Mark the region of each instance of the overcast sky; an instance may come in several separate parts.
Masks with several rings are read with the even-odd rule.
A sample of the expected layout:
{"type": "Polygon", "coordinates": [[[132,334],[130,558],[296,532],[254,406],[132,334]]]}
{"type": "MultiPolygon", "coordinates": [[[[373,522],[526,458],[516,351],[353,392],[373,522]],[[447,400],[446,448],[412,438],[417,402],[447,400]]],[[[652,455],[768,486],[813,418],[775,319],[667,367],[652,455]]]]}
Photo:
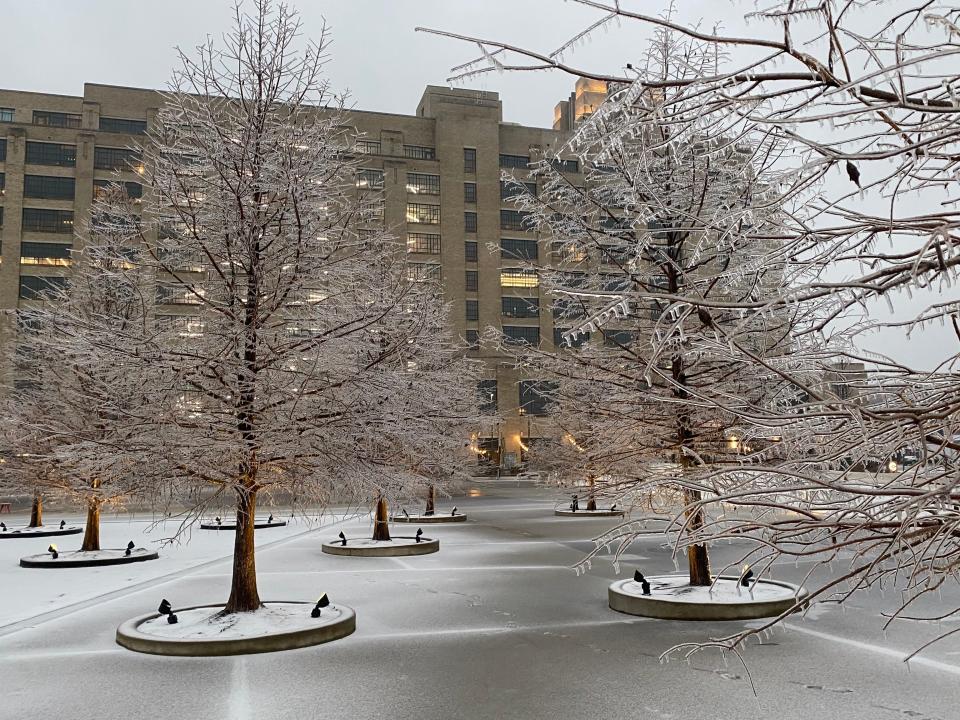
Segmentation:
{"type": "MultiPolygon", "coordinates": [[[[451,67],[477,56],[477,48],[462,42],[415,32],[415,26],[428,26],[545,51],[553,49],[598,17],[598,12],[560,0],[300,0],[293,4],[301,11],[304,35],[317,39],[326,20],[333,37],[328,73],[336,88],[349,91],[353,106],[362,109],[413,115],[426,84],[445,84],[451,67]]],[[[189,50],[209,35],[218,36],[232,26],[230,0],[166,0],[134,3],[124,0],[0,0],[5,41],[0,44],[0,87],[81,96],[84,81],[151,88],[164,87],[176,62],[175,46],[189,50]]],[[[465,86],[500,92],[505,120],[549,128],[555,103],[570,93],[574,79],[561,73],[489,74],[465,86]]],[[[588,45],[578,49],[571,61],[590,69],[614,74],[628,62],[639,63],[648,33],[635,23],[598,34],[588,45]]],[[[945,328],[916,333],[909,342],[900,331],[887,330],[867,343],[874,349],[926,368],[954,350],[955,339],[945,328]]],[[[728,34],[756,34],[760,29],[744,26],[743,14],[755,9],[754,2],[731,0],[676,0],[676,20],[712,27],[718,23],[728,34]]],[[[623,6],[653,14],[665,8],[669,0],[621,0],[623,6]]],[[[922,301],[897,299],[900,319],[920,311],[922,301]]],[[[839,168],[833,182],[846,183],[839,168]]],[[[879,314],[889,319],[885,306],[879,314]]]]}

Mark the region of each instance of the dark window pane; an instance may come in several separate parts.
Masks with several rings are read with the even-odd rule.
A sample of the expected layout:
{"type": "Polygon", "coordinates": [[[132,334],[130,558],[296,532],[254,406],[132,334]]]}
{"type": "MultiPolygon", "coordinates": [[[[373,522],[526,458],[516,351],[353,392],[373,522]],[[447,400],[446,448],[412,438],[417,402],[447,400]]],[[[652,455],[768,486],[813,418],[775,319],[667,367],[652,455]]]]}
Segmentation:
{"type": "Polygon", "coordinates": [[[435,148],[431,147],[411,145],[404,145],[404,156],[408,158],[415,159],[432,160],[436,159],[435,148]]]}
{"type": "Polygon", "coordinates": [[[94,197],[100,197],[104,195],[110,187],[118,185],[122,187],[128,198],[137,199],[142,197],[143,189],[141,183],[131,182],[127,182],[117,183],[111,180],[96,179],[94,182],[94,197]]]}
{"type": "Polygon", "coordinates": [[[501,229],[517,231],[530,231],[534,229],[531,213],[524,211],[506,210],[502,209],[500,212],[501,224],[501,229]]]}
{"type": "Polygon", "coordinates": [[[477,153],[476,149],[470,148],[464,148],[464,173],[476,173],[476,167],[477,153]]]}
{"type": "Polygon", "coordinates": [[[478,242],[465,242],[465,260],[468,262],[478,262],[478,242]]]}
{"type": "Polygon", "coordinates": [[[473,233],[477,233],[477,213],[473,212],[464,212],[464,228],[465,232],[473,233]]]}
{"type": "Polygon", "coordinates": [[[31,142],[27,141],[25,155],[25,163],[46,165],[71,167],[76,165],[76,146],[54,143],[31,142]]]}
{"type": "Polygon", "coordinates": [[[471,321],[479,320],[478,300],[466,300],[466,320],[471,321]]]}
{"type": "Polygon", "coordinates": [[[147,129],[147,124],[146,120],[142,120],[100,117],[99,122],[99,128],[101,131],[131,134],[145,134],[147,129]]]}
{"type": "Polygon", "coordinates": [[[73,233],[73,211],[30,208],[24,208],[22,218],[22,230],[26,232],[73,233]]]}
{"type": "Polygon", "coordinates": [[[67,278],[63,277],[56,277],[20,276],[19,297],[25,299],[40,299],[48,295],[56,294],[56,292],[66,287],[67,282],[67,278]]]}
{"type": "Polygon", "coordinates": [[[519,318],[533,318],[539,316],[539,298],[535,297],[502,297],[502,313],[504,317],[519,318]]]}
{"type": "Polygon", "coordinates": [[[139,155],[136,151],[122,148],[96,147],[94,157],[94,166],[96,169],[127,170],[134,169],[140,165],[140,160],[139,155]]]}
{"type": "Polygon", "coordinates": [[[467,270],[465,273],[465,291],[475,292],[478,291],[478,272],[476,271],[467,270]]]}
{"type": "Polygon", "coordinates": [[[553,382],[537,380],[524,380],[519,382],[519,405],[521,414],[540,415],[546,415],[549,404],[554,400],[552,396],[556,393],[557,387],[553,382]]]}
{"type": "Polygon", "coordinates": [[[503,238],[501,241],[501,258],[534,260],[538,258],[538,244],[536,240],[514,239],[503,238]]]}
{"type": "Polygon", "coordinates": [[[384,185],[384,171],[377,169],[360,169],[358,172],[357,187],[369,189],[383,189],[384,185]]]}
{"type": "Polygon", "coordinates": [[[571,328],[554,327],[554,345],[559,348],[565,348],[569,347],[576,348],[580,347],[588,341],[590,337],[590,332],[579,332],[576,337],[570,337],[568,340],[563,337],[564,333],[569,332],[571,328]]]}
{"type": "Polygon", "coordinates": [[[75,195],[75,179],[71,177],[63,177],[32,175],[24,175],[24,197],[50,199],[73,200],[75,195]]]}
{"type": "Polygon", "coordinates": [[[527,169],[530,161],[529,156],[514,155],[504,154],[500,154],[499,159],[500,167],[507,168],[514,168],[527,169]]]}
{"type": "Polygon", "coordinates": [[[522,344],[539,345],[540,337],[540,330],[538,326],[503,326],[503,332],[508,343],[515,344],[522,344]]]}
{"type": "Polygon", "coordinates": [[[81,116],[78,114],[44,111],[33,111],[33,124],[55,127],[72,128],[81,128],[81,116]]]}
{"type": "Polygon", "coordinates": [[[496,378],[487,380],[479,380],[477,388],[479,409],[481,413],[495,414],[497,410],[497,397],[498,395],[496,378]]]}
{"type": "Polygon", "coordinates": [[[468,183],[464,183],[464,203],[477,203],[477,187],[476,183],[466,182],[468,183]]]}

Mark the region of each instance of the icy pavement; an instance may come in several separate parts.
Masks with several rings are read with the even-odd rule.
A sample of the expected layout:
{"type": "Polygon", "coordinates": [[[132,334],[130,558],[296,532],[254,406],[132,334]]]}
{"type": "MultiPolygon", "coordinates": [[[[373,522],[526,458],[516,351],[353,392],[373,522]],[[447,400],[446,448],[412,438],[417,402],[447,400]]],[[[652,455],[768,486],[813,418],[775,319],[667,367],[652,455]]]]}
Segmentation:
{"type": "MultiPolygon", "coordinates": [[[[164,596],[177,606],[226,601],[231,534],[194,532],[189,544],[161,550],[161,560],[98,570],[27,570],[15,566],[18,556],[35,552],[29,541],[0,544],[0,720],[67,717],[73,720],[219,720],[302,718],[532,719],[783,720],[955,720],[960,717],[960,636],[941,642],[905,667],[900,658],[939,631],[936,626],[901,623],[884,636],[878,614],[892,599],[873,595],[856,597],[847,608],[819,607],[749,647],[744,657],[758,695],[753,696],[744,666],[711,654],[659,664],[658,655],[673,644],[729,634],[745,623],[688,623],[647,620],[615,613],[606,607],[606,586],[616,576],[608,562],[599,560],[580,578],[568,569],[614,519],[574,520],[552,516],[555,496],[544,490],[478,480],[470,496],[451,500],[470,516],[466,523],[430,527],[442,544],[438,554],[400,558],[353,558],[324,555],[319,547],[333,527],[361,535],[369,530],[369,521],[326,522],[320,531],[303,522],[257,533],[260,592],[265,600],[314,600],[323,592],[357,610],[356,634],[315,648],[235,658],[177,659],[135,654],[114,645],[115,627],[126,619],[153,610],[164,596]]],[[[674,566],[659,536],[646,536],[633,546],[620,575],[670,573],[674,566]]],[[[104,523],[104,545],[144,544],[145,520],[104,523]]],[[[806,568],[780,566],[778,580],[799,581],[806,568]]],[[[733,560],[741,547],[716,547],[716,560],[733,560]]],[[[944,607],[960,605],[960,593],[954,588],[942,598],[944,607]]],[[[165,534],[155,527],[146,533],[148,541],[165,534]]],[[[939,630],[958,627],[959,618],[939,630]]]]}

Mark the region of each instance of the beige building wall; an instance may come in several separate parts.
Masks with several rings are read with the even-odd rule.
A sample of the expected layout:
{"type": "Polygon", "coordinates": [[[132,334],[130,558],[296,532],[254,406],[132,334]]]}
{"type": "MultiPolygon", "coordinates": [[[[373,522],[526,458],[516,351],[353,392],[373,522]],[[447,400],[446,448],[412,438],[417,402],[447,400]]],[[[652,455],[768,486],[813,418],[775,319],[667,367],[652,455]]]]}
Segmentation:
{"type": "MultiPolygon", "coordinates": [[[[520,267],[524,262],[500,256],[500,238],[534,241],[539,263],[550,261],[549,242],[527,231],[501,228],[501,211],[512,207],[500,198],[501,155],[538,159],[544,151],[556,147],[562,136],[553,130],[504,123],[498,93],[427,87],[413,116],[351,110],[351,119],[364,136],[362,167],[383,171],[384,221],[403,244],[412,235],[426,241],[409,243],[408,261],[416,272],[437,265],[447,301],[451,304],[450,326],[461,337],[481,336],[487,327],[539,328],[540,343],[550,347],[554,340],[551,308],[538,287],[503,286],[500,270],[520,267]],[[502,297],[538,298],[539,314],[525,318],[503,317],[502,297]],[[416,216],[414,205],[428,206],[426,215],[416,216]],[[470,167],[465,152],[475,151],[475,167],[470,167]],[[468,320],[468,302],[477,310],[468,320]]],[[[86,83],[82,97],[0,90],[0,146],[6,140],[6,157],[0,161],[4,182],[0,236],[0,311],[30,306],[29,290],[44,278],[66,277],[70,262],[56,256],[67,242],[75,247],[78,241],[64,224],[30,230],[23,228],[24,211],[36,209],[72,213],[73,228],[80,228],[88,216],[96,181],[114,179],[113,169],[97,167],[98,149],[127,148],[136,140],[136,132],[116,132],[116,119],[151,123],[162,100],[156,91],[86,83]],[[73,198],[24,197],[24,177],[31,176],[74,178],[75,188],[73,198]],[[67,146],[66,159],[73,151],[75,162],[25,163],[27,142],[67,146]],[[50,247],[49,257],[36,257],[38,247],[50,247]]],[[[487,456],[507,465],[521,460],[529,441],[550,433],[548,418],[522,413],[519,406],[519,376],[508,359],[500,356],[486,343],[469,352],[485,363],[487,379],[496,380],[500,421],[476,430],[476,441],[492,450],[487,456]]],[[[0,342],[12,342],[13,313],[5,313],[0,325],[0,342]]],[[[123,181],[137,182],[136,171],[123,171],[123,181]]],[[[521,181],[527,175],[525,168],[510,169],[521,181]]],[[[10,367],[0,370],[9,382],[10,367]]]]}

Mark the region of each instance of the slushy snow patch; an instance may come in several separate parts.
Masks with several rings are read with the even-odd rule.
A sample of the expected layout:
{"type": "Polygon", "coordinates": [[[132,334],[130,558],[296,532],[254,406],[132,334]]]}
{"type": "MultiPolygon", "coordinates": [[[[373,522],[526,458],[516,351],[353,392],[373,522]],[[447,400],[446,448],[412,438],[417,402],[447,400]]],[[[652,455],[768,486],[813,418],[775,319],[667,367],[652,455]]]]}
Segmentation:
{"type": "Polygon", "coordinates": [[[221,607],[209,606],[174,612],[178,619],[177,624],[168,624],[167,616],[161,615],[141,623],[136,629],[141,633],[162,638],[193,640],[236,640],[308,630],[337,622],[344,614],[334,604],[322,609],[320,618],[311,618],[311,611],[314,606],[310,603],[277,603],[264,604],[259,610],[221,615],[221,607]]]}

